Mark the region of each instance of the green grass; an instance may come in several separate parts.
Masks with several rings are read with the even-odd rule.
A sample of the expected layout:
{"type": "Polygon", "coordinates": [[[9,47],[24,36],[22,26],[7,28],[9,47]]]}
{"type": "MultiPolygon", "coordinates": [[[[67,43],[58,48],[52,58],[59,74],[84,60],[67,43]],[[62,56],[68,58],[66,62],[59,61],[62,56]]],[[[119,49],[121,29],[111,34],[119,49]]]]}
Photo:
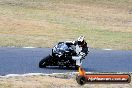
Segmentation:
{"type": "Polygon", "coordinates": [[[99,48],[107,48],[131,50],[132,48],[132,26],[130,22],[132,17],[129,13],[130,8],[132,7],[131,4],[131,0],[77,0],[27,0],[5,0],[7,1],[1,0],[0,5],[0,42],[1,40],[0,46],[12,46],[21,47],[25,46],[44,47],[51,47],[55,44],[60,41],[71,40],[75,39],[80,35],[85,35],[87,41],[90,46],[90,47],[99,48]]]}

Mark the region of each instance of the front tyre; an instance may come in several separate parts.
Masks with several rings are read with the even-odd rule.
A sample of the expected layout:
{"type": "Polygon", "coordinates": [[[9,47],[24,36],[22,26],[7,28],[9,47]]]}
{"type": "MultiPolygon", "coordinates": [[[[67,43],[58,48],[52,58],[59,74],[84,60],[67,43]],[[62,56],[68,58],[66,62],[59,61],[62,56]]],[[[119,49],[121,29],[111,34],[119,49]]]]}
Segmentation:
{"type": "Polygon", "coordinates": [[[46,67],[48,65],[48,61],[52,58],[51,57],[49,54],[48,56],[42,59],[39,63],[39,67],[42,68],[46,67]]]}
{"type": "Polygon", "coordinates": [[[39,67],[42,68],[46,67],[46,64],[45,59],[42,59],[39,63],[39,67]]]}

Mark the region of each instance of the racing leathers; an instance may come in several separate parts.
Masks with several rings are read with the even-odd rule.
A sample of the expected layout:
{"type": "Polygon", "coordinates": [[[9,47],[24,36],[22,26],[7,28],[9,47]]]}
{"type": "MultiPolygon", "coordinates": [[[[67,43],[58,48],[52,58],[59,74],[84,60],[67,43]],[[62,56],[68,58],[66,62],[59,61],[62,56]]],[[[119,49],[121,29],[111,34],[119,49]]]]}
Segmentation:
{"type": "Polygon", "coordinates": [[[84,59],[84,57],[88,54],[89,50],[88,51],[89,47],[88,49],[86,41],[83,45],[79,46],[81,45],[78,45],[77,41],[73,41],[69,42],[69,41],[65,43],[69,46],[69,47],[73,49],[76,54],[73,56],[71,58],[76,61],[76,65],[81,66],[82,63],[82,59],[84,59]]]}

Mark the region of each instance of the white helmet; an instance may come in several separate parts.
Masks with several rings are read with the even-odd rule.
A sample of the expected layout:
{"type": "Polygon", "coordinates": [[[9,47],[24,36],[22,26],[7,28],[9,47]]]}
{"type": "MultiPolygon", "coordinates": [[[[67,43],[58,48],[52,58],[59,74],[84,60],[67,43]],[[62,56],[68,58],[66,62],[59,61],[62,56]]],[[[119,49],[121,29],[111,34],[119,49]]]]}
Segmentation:
{"type": "Polygon", "coordinates": [[[85,37],[84,36],[80,36],[79,38],[78,36],[77,43],[78,45],[83,46],[85,43],[85,37]]]}

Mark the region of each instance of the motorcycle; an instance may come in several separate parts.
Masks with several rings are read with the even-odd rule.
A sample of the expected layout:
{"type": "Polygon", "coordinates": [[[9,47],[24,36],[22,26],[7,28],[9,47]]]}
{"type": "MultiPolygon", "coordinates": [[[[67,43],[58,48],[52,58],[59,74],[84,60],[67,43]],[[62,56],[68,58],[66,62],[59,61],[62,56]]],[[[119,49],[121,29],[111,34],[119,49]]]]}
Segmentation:
{"type": "Polygon", "coordinates": [[[71,67],[73,67],[74,65],[75,69],[79,69],[77,68],[82,64],[82,60],[86,58],[84,57],[87,55],[81,55],[82,57],[78,59],[79,58],[75,59],[77,58],[74,59],[71,57],[76,56],[76,53],[74,49],[69,46],[71,44],[63,42],[59,42],[57,45],[52,48],[52,54],[49,55],[43,58],[39,63],[39,67],[42,68],[48,66],[55,66],[64,67],[64,66],[68,68],[71,67]]]}

